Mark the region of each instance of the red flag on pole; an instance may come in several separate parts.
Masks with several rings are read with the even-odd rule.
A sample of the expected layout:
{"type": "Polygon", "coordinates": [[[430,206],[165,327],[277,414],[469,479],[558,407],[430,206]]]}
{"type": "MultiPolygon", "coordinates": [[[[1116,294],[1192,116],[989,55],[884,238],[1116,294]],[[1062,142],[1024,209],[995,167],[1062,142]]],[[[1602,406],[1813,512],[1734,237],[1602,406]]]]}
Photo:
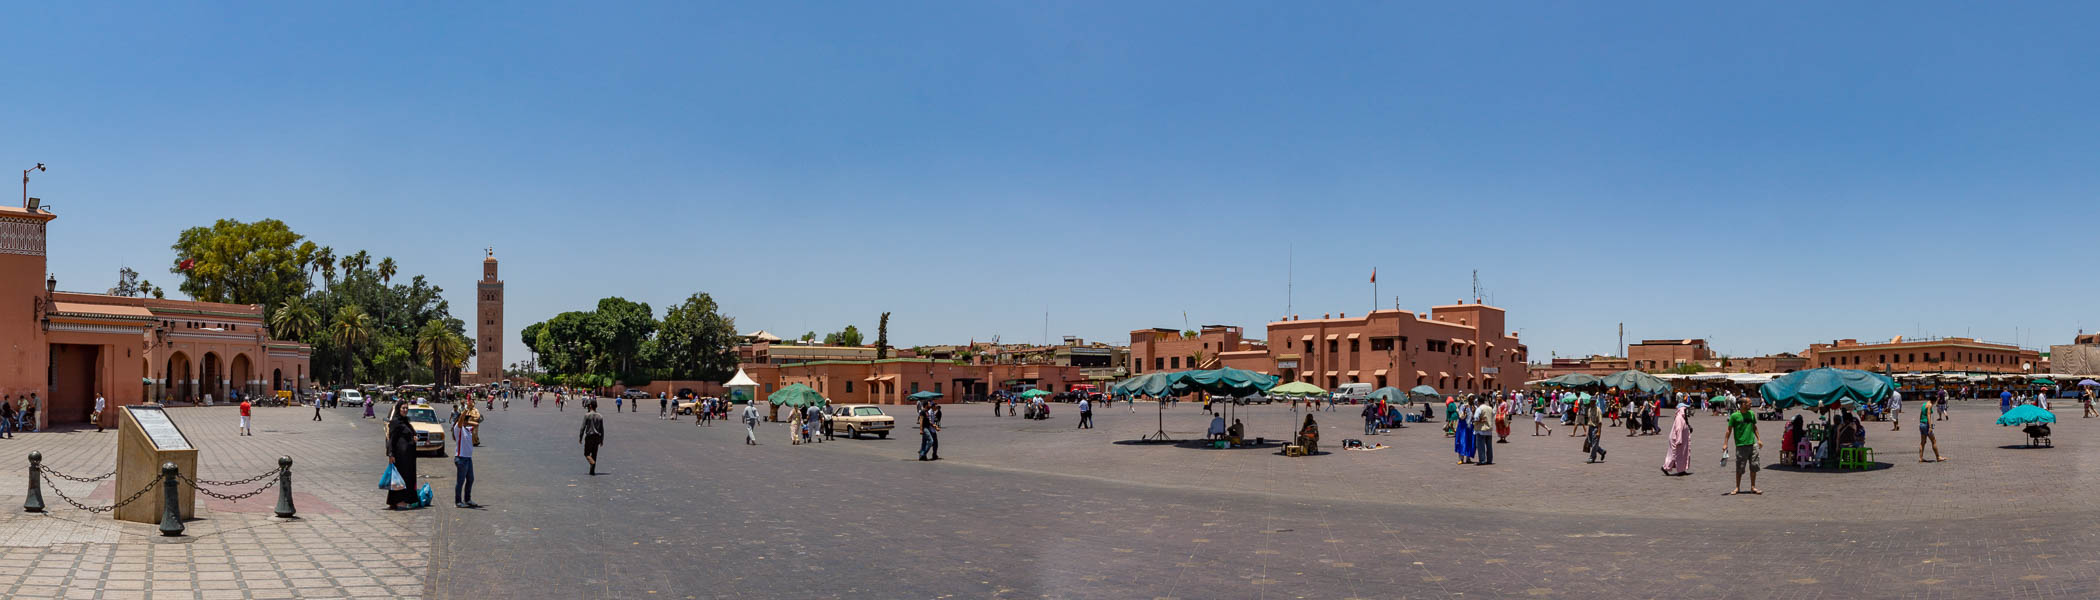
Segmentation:
{"type": "Polygon", "coordinates": [[[194,266],[194,259],[184,259],[178,263],[178,269],[185,271],[191,270],[194,266]]]}
{"type": "Polygon", "coordinates": [[[1373,271],[1370,278],[1370,283],[1376,283],[1376,268],[1374,267],[1373,271]]]}

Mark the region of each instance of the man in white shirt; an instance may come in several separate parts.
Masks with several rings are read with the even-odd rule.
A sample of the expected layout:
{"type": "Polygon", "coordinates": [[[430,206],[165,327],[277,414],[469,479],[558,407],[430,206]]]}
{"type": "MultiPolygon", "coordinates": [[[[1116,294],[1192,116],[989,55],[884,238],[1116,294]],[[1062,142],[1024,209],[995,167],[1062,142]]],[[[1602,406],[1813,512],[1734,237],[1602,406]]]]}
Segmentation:
{"type": "Polygon", "coordinates": [[[1900,391],[1892,391],[1889,401],[1889,420],[1893,423],[1892,431],[1900,431],[1901,427],[1902,401],[1902,395],[1900,391]]]}
{"type": "Polygon", "coordinates": [[[98,392],[94,401],[91,418],[94,422],[97,428],[98,433],[104,431],[103,415],[106,408],[106,399],[98,392]]]}

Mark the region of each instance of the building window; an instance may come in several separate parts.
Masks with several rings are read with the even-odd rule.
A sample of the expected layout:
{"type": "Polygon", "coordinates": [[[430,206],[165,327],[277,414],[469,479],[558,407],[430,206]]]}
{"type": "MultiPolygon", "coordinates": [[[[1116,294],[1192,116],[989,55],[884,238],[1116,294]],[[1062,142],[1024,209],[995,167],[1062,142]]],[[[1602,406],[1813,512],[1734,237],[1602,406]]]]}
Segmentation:
{"type": "Polygon", "coordinates": [[[849,380],[845,382],[845,392],[849,394],[853,392],[853,381],[849,380]]]}
{"type": "Polygon", "coordinates": [[[1301,346],[1302,344],[1302,352],[1308,354],[1312,353],[1312,344],[1310,340],[1303,340],[1301,346]]]}
{"type": "Polygon", "coordinates": [[[1154,361],[1154,371],[1158,370],[1165,369],[1165,358],[1161,357],[1155,357],[1154,361]]]}
{"type": "Polygon", "coordinates": [[[1389,338],[1373,338],[1371,341],[1371,350],[1374,352],[1393,351],[1393,339],[1389,338]]]}
{"type": "Polygon", "coordinates": [[[1353,338],[1349,340],[1350,344],[1349,343],[1350,352],[1355,353],[1360,351],[1359,344],[1359,340],[1353,338]]]}
{"type": "Polygon", "coordinates": [[[1180,369],[1180,357],[1176,356],[1177,357],[1171,357],[1170,362],[1170,368],[1176,369],[1180,369]]]}
{"type": "Polygon", "coordinates": [[[918,382],[912,382],[909,387],[909,392],[915,394],[920,391],[918,382]]]}
{"type": "Polygon", "coordinates": [[[1327,351],[1331,354],[1338,352],[1338,342],[1335,340],[1327,340],[1327,351]]]}
{"type": "Polygon", "coordinates": [[[933,385],[933,393],[942,393],[942,383],[936,381],[933,385]]]}

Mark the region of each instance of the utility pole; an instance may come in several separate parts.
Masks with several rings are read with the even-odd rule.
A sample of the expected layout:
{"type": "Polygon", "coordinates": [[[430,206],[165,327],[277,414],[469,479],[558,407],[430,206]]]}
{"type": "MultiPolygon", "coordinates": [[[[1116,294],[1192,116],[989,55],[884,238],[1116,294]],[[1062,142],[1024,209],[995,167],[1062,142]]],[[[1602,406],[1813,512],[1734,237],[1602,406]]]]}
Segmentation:
{"type": "Polygon", "coordinates": [[[23,170],[22,187],[23,191],[22,196],[22,207],[29,208],[29,198],[27,194],[27,187],[30,180],[30,173],[33,171],[46,171],[45,165],[39,162],[34,166],[28,169],[23,170]]]}
{"type": "Polygon", "coordinates": [[[1626,357],[1625,351],[1623,322],[1618,323],[1618,353],[1621,358],[1626,357]]]}

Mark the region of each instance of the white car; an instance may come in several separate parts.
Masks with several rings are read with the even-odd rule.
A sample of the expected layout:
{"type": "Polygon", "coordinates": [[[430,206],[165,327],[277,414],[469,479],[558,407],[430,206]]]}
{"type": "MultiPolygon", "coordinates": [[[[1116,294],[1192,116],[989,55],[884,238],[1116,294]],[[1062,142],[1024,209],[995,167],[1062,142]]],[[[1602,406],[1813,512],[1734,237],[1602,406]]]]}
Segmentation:
{"type": "Polygon", "coordinates": [[[339,405],[352,406],[361,406],[364,401],[363,395],[360,391],[352,389],[343,389],[338,391],[336,400],[339,405]]]}

